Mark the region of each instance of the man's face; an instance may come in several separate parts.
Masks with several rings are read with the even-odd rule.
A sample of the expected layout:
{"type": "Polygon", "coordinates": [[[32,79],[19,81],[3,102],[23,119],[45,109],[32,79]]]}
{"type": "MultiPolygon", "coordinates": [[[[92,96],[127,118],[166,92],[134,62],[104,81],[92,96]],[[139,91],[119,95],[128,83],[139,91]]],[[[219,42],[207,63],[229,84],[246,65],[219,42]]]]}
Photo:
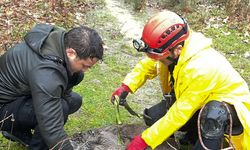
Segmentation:
{"type": "Polygon", "coordinates": [[[89,57],[85,59],[81,59],[77,56],[76,52],[72,49],[67,49],[66,52],[69,60],[69,64],[70,70],[72,73],[79,72],[84,72],[86,71],[97,63],[99,59],[97,58],[91,58],[89,57]]]}
{"type": "Polygon", "coordinates": [[[79,59],[79,57],[74,58],[76,59],[69,60],[70,64],[71,71],[75,73],[76,72],[84,72],[86,71],[97,63],[98,59],[97,58],[93,58],[79,59]]]}
{"type": "MultiPolygon", "coordinates": [[[[182,47],[183,46],[179,45],[172,51],[171,51],[169,56],[167,56],[173,59],[177,59],[179,56],[181,52],[182,48],[182,47]]],[[[167,65],[167,66],[172,64],[174,62],[172,61],[167,58],[164,58],[159,60],[161,62],[165,65],[167,65]]]]}
{"type": "Polygon", "coordinates": [[[158,61],[162,62],[164,65],[168,66],[172,64],[173,62],[166,58],[164,58],[158,61]]]}

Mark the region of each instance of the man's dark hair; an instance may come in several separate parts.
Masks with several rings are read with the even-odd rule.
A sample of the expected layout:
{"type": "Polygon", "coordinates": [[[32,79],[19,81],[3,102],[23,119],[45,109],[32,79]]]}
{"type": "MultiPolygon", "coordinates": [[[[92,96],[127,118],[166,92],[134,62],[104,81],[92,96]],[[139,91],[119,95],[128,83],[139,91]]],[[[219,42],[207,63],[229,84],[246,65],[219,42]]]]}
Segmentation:
{"type": "Polygon", "coordinates": [[[64,39],[66,49],[67,48],[71,48],[75,50],[77,54],[80,59],[84,59],[89,57],[92,58],[97,58],[101,60],[102,60],[103,54],[103,42],[100,36],[97,32],[97,31],[86,26],[80,26],[70,30],[66,33],[64,39]]]}

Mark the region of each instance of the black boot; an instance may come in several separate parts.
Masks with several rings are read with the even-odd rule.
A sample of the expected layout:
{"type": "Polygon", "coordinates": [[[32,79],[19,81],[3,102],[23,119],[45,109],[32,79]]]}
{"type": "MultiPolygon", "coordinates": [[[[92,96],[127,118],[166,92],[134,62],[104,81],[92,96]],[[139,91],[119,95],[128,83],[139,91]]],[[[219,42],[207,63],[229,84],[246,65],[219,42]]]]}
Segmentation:
{"type": "Polygon", "coordinates": [[[34,133],[31,141],[30,142],[28,149],[31,150],[49,150],[48,146],[46,145],[40,133],[40,131],[38,127],[38,126],[34,129],[34,133]]]}

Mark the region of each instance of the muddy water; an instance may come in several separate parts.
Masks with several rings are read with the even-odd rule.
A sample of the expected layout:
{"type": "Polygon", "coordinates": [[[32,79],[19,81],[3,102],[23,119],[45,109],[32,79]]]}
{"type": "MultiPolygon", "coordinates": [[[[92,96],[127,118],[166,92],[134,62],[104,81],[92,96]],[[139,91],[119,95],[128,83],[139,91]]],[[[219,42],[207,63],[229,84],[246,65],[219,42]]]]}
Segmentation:
{"type": "MultiPolygon", "coordinates": [[[[146,127],[147,126],[132,124],[130,125],[114,126],[110,126],[91,130],[87,131],[87,132],[74,134],[72,138],[72,146],[73,144],[75,150],[125,150],[125,145],[127,145],[135,135],[139,135],[146,127]]],[[[157,150],[172,150],[179,146],[178,145],[174,139],[167,139],[169,140],[165,142],[156,149],[157,150]]]]}

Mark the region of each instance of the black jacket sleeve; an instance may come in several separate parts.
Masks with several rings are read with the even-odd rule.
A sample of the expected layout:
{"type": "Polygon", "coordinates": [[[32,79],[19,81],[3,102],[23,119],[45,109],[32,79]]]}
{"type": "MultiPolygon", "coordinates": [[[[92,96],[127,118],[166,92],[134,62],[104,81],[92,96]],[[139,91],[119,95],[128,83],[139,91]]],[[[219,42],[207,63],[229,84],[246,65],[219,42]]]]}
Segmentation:
{"type": "Polygon", "coordinates": [[[29,83],[31,88],[33,104],[34,110],[38,123],[39,128],[42,136],[45,142],[50,148],[63,149],[68,150],[73,149],[64,130],[64,122],[62,102],[62,96],[64,91],[67,87],[67,77],[65,76],[66,72],[63,72],[63,69],[59,66],[52,66],[56,63],[51,62],[52,65],[41,64],[34,69],[29,73],[29,79],[30,77],[29,83]]]}

